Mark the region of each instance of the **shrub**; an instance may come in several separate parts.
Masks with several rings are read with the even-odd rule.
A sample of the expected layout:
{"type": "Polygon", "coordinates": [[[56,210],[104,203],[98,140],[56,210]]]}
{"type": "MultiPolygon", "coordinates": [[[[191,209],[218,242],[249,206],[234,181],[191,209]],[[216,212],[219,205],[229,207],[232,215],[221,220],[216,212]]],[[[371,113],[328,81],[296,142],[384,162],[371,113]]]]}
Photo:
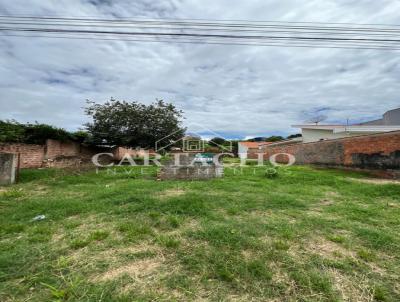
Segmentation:
{"type": "Polygon", "coordinates": [[[278,176],[278,170],[275,168],[267,168],[265,172],[265,176],[268,178],[274,178],[278,176]]]}
{"type": "MultiPolygon", "coordinates": [[[[77,140],[77,137],[65,130],[64,129],[45,124],[41,124],[37,123],[33,124],[21,124],[13,120],[9,121],[0,121],[0,142],[14,142],[21,143],[40,144],[44,144],[47,139],[51,139],[63,141],[68,140],[77,140]]],[[[79,133],[79,137],[80,139],[83,133],[79,133]]]]}

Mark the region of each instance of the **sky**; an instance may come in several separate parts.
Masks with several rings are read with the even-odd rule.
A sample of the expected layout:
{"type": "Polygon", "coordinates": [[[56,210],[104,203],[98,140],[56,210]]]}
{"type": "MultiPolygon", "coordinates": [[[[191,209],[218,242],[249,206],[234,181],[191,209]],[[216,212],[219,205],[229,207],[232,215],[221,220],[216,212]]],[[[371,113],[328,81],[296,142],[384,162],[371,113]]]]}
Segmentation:
{"type": "MultiPolygon", "coordinates": [[[[164,43],[7,37],[0,34],[0,119],[14,119],[20,122],[34,122],[47,123],[73,131],[81,128],[88,120],[83,111],[87,99],[100,103],[112,98],[149,104],[159,99],[171,102],[184,112],[184,124],[191,131],[201,133],[203,127],[227,138],[248,138],[258,136],[283,135],[298,133],[291,125],[304,123],[310,116],[322,114],[327,117],[326,123],[354,123],[379,118],[386,111],[400,106],[400,51],[363,50],[217,45],[178,44],[164,43]]],[[[26,0],[0,0],[0,15],[58,16],[65,17],[208,19],[229,20],[319,22],[379,24],[400,24],[400,0],[388,0],[251,0],[243,1],[221,0],[167,0],[163,1],[145,0],[128,1],[96,0],[29,0],[29,7],[26,0]]]]}

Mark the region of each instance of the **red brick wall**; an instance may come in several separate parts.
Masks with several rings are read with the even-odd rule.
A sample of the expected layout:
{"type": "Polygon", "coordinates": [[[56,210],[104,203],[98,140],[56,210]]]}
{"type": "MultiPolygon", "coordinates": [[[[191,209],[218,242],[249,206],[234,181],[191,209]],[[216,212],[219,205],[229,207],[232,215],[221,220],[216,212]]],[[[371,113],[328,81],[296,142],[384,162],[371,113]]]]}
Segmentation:
{"type": "Polygon", "coordinates": [[[45,146],[43,145],[26,144],[10,143],[6,143],[4,144],[0,144],[0,152],[20,153],[20,168],[37,168],[42,166],[44,158],[45,146]]]}
{"type": "MultiPolygon", "coordinates": [[[[317,164],[337,166],[344,166],[361,168],[382,169],[400,169],[400,131],[388,132],[388,133],[368,135],[309,143],[288,145],[284,146],[267,146],[258,152],[264,152],[264,158],[268,160],[271,155],[279,153],[288,153],[295,156],[297,164],[317,164]]],[[[277,161],[287,162],[287,156],[277,157],[277,161]]],[[[249,158],[257,158],[257,154],[250,152],[249,158]]]]}
{"type": "Polygon", "coordinates": [[[75,142],[69,141],[63,142],[55,140],[49,139],[46,142],[46,153],[45,155],[46,159],[53,159],[59,156],[71,157],[72,156],[79,156],[80,154],[80,144],[75,142]]]}
{"type": "Polygon", "coordinates": [[[102,151],[83,146],[78,143],[70,141],[64,142],[48,139],[45,145],[24,144],[16,143],[8,143],[0,144],[0,152],[20,153],[20,168],[37,168],[50,166],[53,167],[57,167],[70,166],[75,164],[77,165],[83,161],[87,161],[95,154],[102,151]]]}
{"type": "Polygon", "coordinates": [[[148,150],[142,149],[138,149],[140,150],[130,148],[122,147],[116,147],[113,151],[114,159],[119,160],[120,160],[127,154],[133,158],[140,157],[138,158],[143,158],[147,154],[151,155],[154,154],[154,150],[150,149],[148,150]]]}

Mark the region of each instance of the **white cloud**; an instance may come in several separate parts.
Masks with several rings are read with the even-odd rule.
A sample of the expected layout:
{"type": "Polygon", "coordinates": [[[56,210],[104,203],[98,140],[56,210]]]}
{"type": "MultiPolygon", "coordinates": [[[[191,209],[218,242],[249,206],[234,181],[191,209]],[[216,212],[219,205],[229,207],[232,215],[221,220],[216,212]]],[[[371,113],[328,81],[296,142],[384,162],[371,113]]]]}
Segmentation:
{"type": "MultiPolygon", "coordinates": [[[[348,118],[354,121],[377,117],[386,110],[399,106],[400,84],[400,58],[398,52],[363,50],[315,49],[270,47],[121,42],[117,41],[67,40],[56,39],[0,37],[0,118],[45,122],[73,130],[81,126],[86,120],[82,109],[86,99],[102,102],[112,97],[149,103],[159,97],[172,102],[185,111],[186,123],[201,123],[217,132],[235,137],[277,135],[297,132],[289,125],[304,122],[305,113],[322,109],[332,122],[343,122],[348,118]]],[[[342,22],[399,24],[400,2],[387,0],[377,1],[346,1],[342,0],[310,1],[245,1],[232,5],[232,1],[117,1],[40,0],[30,1],[30,12],[26,10],[26,0],[0,2],[0,14],[23,14],[104,17],[145,17],[309,21],[320,22],[342,22]]]]}

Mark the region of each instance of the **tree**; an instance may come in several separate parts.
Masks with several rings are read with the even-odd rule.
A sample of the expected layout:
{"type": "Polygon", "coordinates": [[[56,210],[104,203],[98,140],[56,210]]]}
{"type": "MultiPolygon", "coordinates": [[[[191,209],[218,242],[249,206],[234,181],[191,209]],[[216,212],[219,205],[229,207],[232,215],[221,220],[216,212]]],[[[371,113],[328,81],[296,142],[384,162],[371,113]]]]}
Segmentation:
{"type": "Polygon", "coordinates": [[[89,142],[90,138],[90,137],[89,133],[83,130],[79,130],[77,131],[72,133],[74,140],[80,143],[85,143],[89,142]]]}
{"type": "Polygon", "coordinates": [[[265,142],[275,142],[284,140],[285,139],[281,136],[269,136],[271,137],[267,137],[265,140],[265,142]]]}
{"type": "Polygon", "coordinates": [[[185,129],[181,127],[182,112],[173,105],[160,100],[154,103],[147,105],[136,102],[119,101],[112,98],[104,104],[96,104],[95,102],[87,101],[88,105],[84,112],[94,120],[90,123],[86,123],[86,128],[90,135],[91,142],[97,144],[104,144],[125,146],[132,147],[142,147],[147,148],[154,147],[155,143],[160,140],[160,145],[168,145],[175,140],[179,139],[184,136],[185,129]]]}
{"type": "Polygon", "coordinates": [[[300,134],[293,134],[288,136],[287,139],[291,139],[295,138],[302,137],[302,134],[298,133],[300,134]]]}
{"type": "Polygon", "coordinates": [[[225,144],[226,140],[224,138],[216,137],[215,137],[213,138],[209,141],[209,143],[212,147],[213,146],[217,147],[222,146],[225,144]]]}

